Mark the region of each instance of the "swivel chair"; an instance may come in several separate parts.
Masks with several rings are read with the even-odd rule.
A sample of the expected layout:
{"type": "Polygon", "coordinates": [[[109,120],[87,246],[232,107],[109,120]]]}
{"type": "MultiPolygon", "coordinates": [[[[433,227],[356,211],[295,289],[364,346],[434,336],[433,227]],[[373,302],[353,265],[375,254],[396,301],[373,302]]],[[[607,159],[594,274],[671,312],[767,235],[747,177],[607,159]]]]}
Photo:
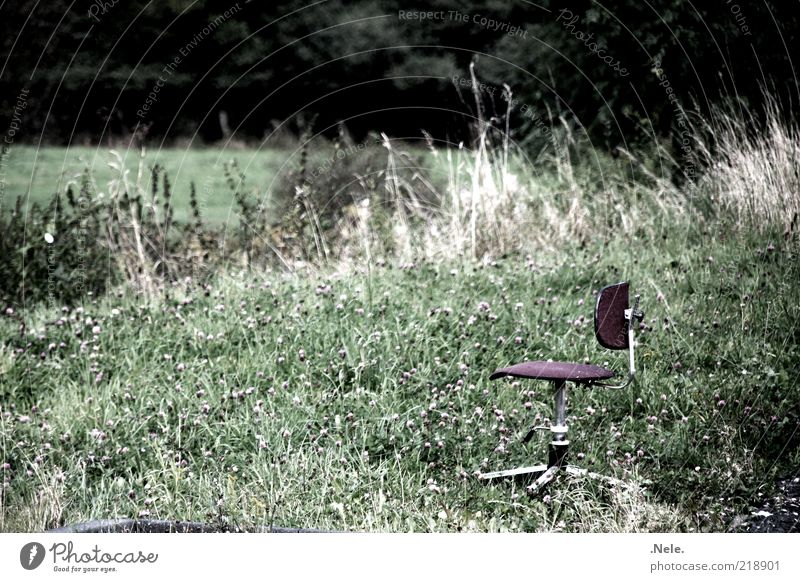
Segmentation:
{"type": "Polygon", "coordinates": [[[480,474],[479,479],[488,480],[510,477],[522,477],[539,473],[543,473],[527,490],[534,494],[555,478],[559,471],[575,474],[585,475],[588,471],[566,464],[569,442],[567,437],[566,412],[567,382],[590,387],[624,388],[632,383],[635,376],[634,353],[634,331],[637,321],[643,320],[644,314],[638,309],[639,295],[635,295],[633,308],[629,306],[629,282],[624,282],[605,287],[598,293],[594,315],[594,325],[596,340],[605,348],[615,350],[629,349],[629,372],[625,383],[616,386],[601,382],[614,377],[615,372],[599,366],[575,363],[544,361],[525,362],[498,369],[490,376],[491,380],[509,377],[552,381],[554,393],[554,423],[549,426],[534,426],[522,440],[526,444],[537,430],[549,430],[552,435],[547,463],[513,469],[480,474]]]}

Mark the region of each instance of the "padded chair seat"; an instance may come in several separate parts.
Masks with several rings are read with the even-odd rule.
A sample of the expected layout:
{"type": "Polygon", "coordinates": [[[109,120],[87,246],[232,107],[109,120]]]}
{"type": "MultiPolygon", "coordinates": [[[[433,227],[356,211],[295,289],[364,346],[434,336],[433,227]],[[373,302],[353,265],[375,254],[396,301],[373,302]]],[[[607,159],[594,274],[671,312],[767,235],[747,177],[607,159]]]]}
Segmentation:
{"type": "Polygon", "coordinates": [[[549,380],[561,380],[579,383],[587,383],[611,378],[615,375],[613,371],[597,366],[577,363],[534,361],[517,364],[506,368],[497,369],[489,378],[493,380],[507,376],[549,380]]]}

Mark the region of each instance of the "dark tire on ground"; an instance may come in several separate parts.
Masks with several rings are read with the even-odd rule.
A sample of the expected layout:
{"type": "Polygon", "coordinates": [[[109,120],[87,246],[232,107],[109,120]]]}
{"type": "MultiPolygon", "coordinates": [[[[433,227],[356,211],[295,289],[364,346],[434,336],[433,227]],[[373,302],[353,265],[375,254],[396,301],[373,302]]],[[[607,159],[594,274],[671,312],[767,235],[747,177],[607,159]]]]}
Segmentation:
{"type": "Polygon", "coordinates": [[[748,516],[739,516],[731,529],[738,532],[759,533],[800,533],[800,477],[797,476],[779,480],[776,493],[771,499],[764,502],[748,516]]]}

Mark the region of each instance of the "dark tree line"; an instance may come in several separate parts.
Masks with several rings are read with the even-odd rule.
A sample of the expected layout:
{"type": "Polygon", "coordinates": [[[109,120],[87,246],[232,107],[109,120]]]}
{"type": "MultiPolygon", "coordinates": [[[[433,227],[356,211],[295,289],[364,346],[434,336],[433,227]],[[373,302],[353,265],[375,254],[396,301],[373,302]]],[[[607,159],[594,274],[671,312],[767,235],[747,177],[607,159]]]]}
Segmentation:
{"type": "Polygon", "coordinates": [[[467,117],[475,114],[474,100],[469,94],[469,64],[473,62],[487,108],[506,109],[501,87],[509,85],[516,100],[513,122],[521,139],[535,135],[537,123],[561,114],[585,129],[593,141],[611,146],[677,133],[682,110],[735,98],[744,106],[759,105],[765,88],[790,108],[797,101],[796,64],[790,59],[798,53],[798,3],[773,0],[711,0],[702,3],[685,0],[617,1],[490,0],[409,2],[394,0],[251,1],[243,0],[93,0],[3,3],[0,14],[3,24],[0,111],[4,128],[9,127],[22,91],[27,91],[14,139],[61,143],[129,136],[135,130],[152,138],[196,136],[203,141],[217,140],[229,131],[260,140],[278,125],[296,134],[313,118],[319,131],[343,121],[354,135],[377,129],[399,136],[419,136],[422,128],[441,138],[460,139],[467,117]]]}

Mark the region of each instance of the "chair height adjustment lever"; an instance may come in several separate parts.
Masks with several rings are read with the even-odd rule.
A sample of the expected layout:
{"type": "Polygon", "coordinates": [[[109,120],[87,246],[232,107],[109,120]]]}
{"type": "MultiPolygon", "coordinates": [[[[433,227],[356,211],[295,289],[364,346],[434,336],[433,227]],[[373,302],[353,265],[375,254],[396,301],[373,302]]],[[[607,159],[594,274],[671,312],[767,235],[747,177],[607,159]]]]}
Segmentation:
{"type": "Polygon", "coordinates": [[[522,440],[523,443],[527,444],[533,437],[534,433],[538,430],[550,430],[550,427],[546,426],[533,426],[528,432],[522,440]]]}

